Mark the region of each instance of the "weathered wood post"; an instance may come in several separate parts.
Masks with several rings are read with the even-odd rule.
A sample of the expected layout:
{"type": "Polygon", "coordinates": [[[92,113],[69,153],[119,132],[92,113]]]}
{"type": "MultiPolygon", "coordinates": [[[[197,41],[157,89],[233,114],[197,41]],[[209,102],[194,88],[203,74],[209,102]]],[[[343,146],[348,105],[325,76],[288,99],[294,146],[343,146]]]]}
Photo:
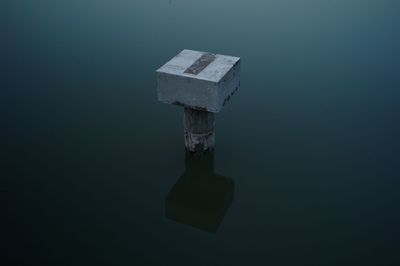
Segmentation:
{"type": "Polygon", "coordinates": [[[184,50],[177,55],[156,71],[157,77],[157,88],[158,100],[165,103],[179,105],[184,107],[184,122],[185,144],[186,149],[193,153],[201,153],[213,149],[215,144],[214,121],[214,113],[218,113],[240,86],[240,58],[236,57],[214,54],[190,50],[184,50]]]}

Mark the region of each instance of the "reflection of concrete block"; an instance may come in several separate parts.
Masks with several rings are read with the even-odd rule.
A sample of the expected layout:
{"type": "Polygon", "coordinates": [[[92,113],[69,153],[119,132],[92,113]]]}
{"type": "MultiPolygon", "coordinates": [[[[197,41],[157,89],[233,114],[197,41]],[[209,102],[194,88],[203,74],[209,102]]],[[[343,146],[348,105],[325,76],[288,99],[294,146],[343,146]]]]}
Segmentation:
{"type": "Polygon", "coordinates": [[[165,211],[166,217],[180,223],[188,225],[211,232],[216,232],[232,202],[234,195],[234,183],[233,179],[214,174],[213,169],[213,153],[207,153],[198,158],[193,158],[187,155],[185,160],[186,170],[166,196],[165,203],[165,211]]]}
{"type": "Polygon", "coordinates": [[[157,82],[158,98],[161,102],[180,105],[191,108],[211,112],[219,112],[224,105],[238,88],[240,84],[240,58],[236,57],[221,55],[189,50],[184,50],[156,71],[157,75],[157,82]]]}
{"type": "Polygon", "coordinates": [[[185,224],[204,230],[212,232],[216,232],[233,200],[234,188],[234,183],[231,179],[216,175],[209,179],[196,178],[192,179],[186,175],[182,176],[169,193],[166,199],[165,209],[167,218],[185,224]]]}

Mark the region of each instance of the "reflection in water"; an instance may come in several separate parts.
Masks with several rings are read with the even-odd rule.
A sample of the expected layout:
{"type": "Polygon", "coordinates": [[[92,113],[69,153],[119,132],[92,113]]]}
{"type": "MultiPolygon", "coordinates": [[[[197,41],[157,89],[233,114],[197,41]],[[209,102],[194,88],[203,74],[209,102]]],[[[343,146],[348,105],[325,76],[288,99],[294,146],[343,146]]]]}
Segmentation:
{"type": "Polygon", "coordinates": [[[214,174],[213,170],[214,162],[214,154],[210,152],[201,157],[195,157],[187,153],[185,160],[186,170],[166,196],[165,203],[165,207],[166,217],[175,221],[195,227],[204,230],[212,232],[216,232],[223,219],[226,212],[231,204],[234,194],[234,184],[233,179],[214,174]]]}

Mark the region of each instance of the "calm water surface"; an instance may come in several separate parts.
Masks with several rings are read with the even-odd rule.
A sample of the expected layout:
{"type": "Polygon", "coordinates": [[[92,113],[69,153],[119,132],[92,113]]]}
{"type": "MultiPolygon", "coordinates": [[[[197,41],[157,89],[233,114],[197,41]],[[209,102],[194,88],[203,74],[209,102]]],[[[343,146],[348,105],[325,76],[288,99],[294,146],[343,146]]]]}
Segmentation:
{"type": "Polygon", "coordinates": [[[0,4],[0,116],[1,257],[5,265],[376,265],[400,265],[400,170],[400,29],[400,1],[326,0],[256,0],[252,1],[226,0],[185,1],[181,0],[101,0],[19,1],[3,0],[0,4]],[[214,155],[197,162],[185,157],[181,108],[158,103],[156,97],[155,70],[184,48],[238,56],[242,58],[241,88],[216,118],[216,149],[214,155]]]}

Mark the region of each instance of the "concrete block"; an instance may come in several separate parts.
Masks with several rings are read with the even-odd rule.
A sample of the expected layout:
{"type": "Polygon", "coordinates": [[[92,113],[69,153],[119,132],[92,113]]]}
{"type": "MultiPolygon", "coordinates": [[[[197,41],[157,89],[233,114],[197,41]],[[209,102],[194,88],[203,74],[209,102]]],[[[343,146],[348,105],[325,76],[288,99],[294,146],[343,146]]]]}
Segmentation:
{"type": "Polygon", "coordinates": [[[239,87],[240,83],[240,58],[231,56],[222,55],[190,50],[184,50],[177,55],[156,71],[158,100],[165,103],[180,105],[188,108],[215,113],[219,112],[225,104],[239,87]]]}

